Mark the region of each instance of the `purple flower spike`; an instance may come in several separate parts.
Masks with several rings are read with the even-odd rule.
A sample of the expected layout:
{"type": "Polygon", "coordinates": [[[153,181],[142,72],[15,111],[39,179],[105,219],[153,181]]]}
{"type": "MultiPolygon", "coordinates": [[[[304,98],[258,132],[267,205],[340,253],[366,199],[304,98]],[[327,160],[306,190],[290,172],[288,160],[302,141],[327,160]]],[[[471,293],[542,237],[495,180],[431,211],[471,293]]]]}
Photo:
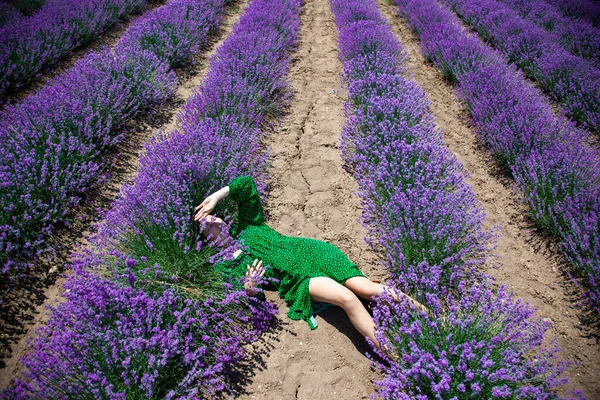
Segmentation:
{"type": "MultiPolygon", "coordinates": [[[[45,0],[43,6],[34,14],[28,17],[4,17],[9,19],[0,29],[0,96],[10,89],[16,89],[32,80],[43,67],[51,65],[73,49],[92,40],[117,21],[143,9],[147,5],[147,0],[45,0]]],[[[3,13],[6,2],[1,2],[0,7],[0,17],[3,13]]]]}
{"type": "Polygon", "coordinates": [[[71,208],[80,202],[82,196],[101,176],[106,166],[100,160],[105,151],[122,140],[121,124],[141,110],[160,103],[173,94],[176,86],[176,77],[171,68],[189,59],[206,44],[207,34],[219,24],[224,5],[224,1],[174,0],[135,21],[117,44],[113,52],[108,49],[88,54],[72,68],[36,93],[17,105],[9,107],[0,117],[0,190],[2,211],[0,215],[0,260],[5,274],[25,267],[42,252],[49,250],[45,242],[57,222],[68,222],[68,214],[71,208]]]}
{"type": "MultiPolygon", "coordinates": [[[[520,67],[525,75],[537,81],[543,89],[555,100],[561,103],[569,117],[591,131],[600,135],[600,70],[594,62],[583,59],[570,53],[559,45],[556,37],[528,20],[521,18],[516,12],[494,0],[444,0],[465,22],[473,27],[481,37],[497,49],[513,63],[520,67]]],[[[598,57],[597,49],[600,43],[596,41],[600,36],[599,32],[592,41],[595,47],[587,52],[598,57]]]]}
{"type": "MultiPolygon", "coordinates": [[[[375,350],[387,363],[374,362],[385,374],[374,397],[389,399],[441,399],[507,398],[556,399],[553,388],[566,382],[560,376],[569,364],[558,361],[556,344],[545,348],[542,344],[548,325],[533,316],[533,311],[502,288],[496,292],[489,277],[481,271],[495,242],[494,233],[482,230],[484,215],[466,181],[466,171],[444,144],[434,122],[425,94],[417,85],[405,78],[405,57],[390,28],[380,17],[375,1],[351,0],[331,0],[338,25],[340,52],[349,99],[346,105],[347,120],[341,136],[344,160],[358,181],[363,211],[362,219],[368,230],[367,242],[384,256],[383,266],[390,271],[395,286],[424,304],[428,311],[421,309],[402,296],[397,304],[387,292],[381,295],[374,309],[377,340],[386,351],[375,350]],[[369,21],[354,16],[369,7],[364,16],[373,16],[369,21]]],[[[513,158],[519,158],[518,148],[524,151],[548,147],[548,140],[524,133],[517,143],[501,142],[513,158]]],[[[485,53],[474,47],[468,47],[464,63],[449,62],[445,68],[465,74],[482,60],[485,53]]],[[[447,45],[436,48],[442,53],[449,49],[447,45]]]]}
{"type": "MultiPolygon", "coordinates": [[[[466,103],[478,136],[501,164],[513,175],[530,207],[532,216],[541,228],[560,239],[563,253],[574,266],[573,276],[587,286],[586,302],[600,314],[600,247],[598,239],[600,232],[600,155],[597,150],[586,144],[589,140],[586,133],[576,128],[562,117],[556,117],[540,92],[525,80],[520,72],[497,52],[482,44],[460,28],[461,23],[451,11],[432,0],[395,0],[400,10],[420,37],[424,53],[456,83],[459,94],[466,103]]],[[[559,63],[567,59],[558,57],[553,62],[559,63]]]]}
{"type": "MultiPolygon", "coordinates": [[[[593,26],[590,22],[580,19],[563,16],[560,9],[551,4],[552,0],[549,1],[531,2],[524,0],[498,0],[518,13],[522,17],[531,21],[536,25],[551,33],[554,41],[573,54],[590,60],[598,66],[600,63],[600,29],[593,26]]],[[[600,5],[595,5],[598,20],[600,23],[600,5]]],[[[584,3],[585,1],[576,0],[577,3],[584,3]]],[[[560,3],[570,3],[567,1],[560,1],[560,3]]]]}
{"type": "Polygon", "coordinates": [[[557,343],[544,344],[544,334],[549,327],[545,321],[532,319],[533,311],[509,294],[504,287],[496,293],[488,289],[474,286],[460,294],[458,301],[451,297],[437,300],[448,304],[448,312],[430,314],[417,310],[409,301],[393,302],[388,294],[383,294],[374,310],[374,319],[378,327],[377,340],[390,346],[401,358],[392,361],[385,353],[377,352],[390,365],[374,362],[387,373],[385,379],[376,383],[379,387],[378,395],[385,399],[417,398],[428,399],[507,398],[530,399],[557,399],[551,389],[566,383],[567,379],[559,377],[571,363],[559,361],[557,343]]]}
{"type": "MultiPolygon", "coordinates": [[[[74,272],[66,285],[66,301],[56,307],[46,327],[39,331],[31,353],[23,360],[27,371],[2,395],[13,398],[126,398],[131,396],[173,399],[215,398],[221,392],[232,392],[229,377],[235,372],[239,361],[247,357],[244,344],[254,341],[268,329],[277,309],[275,305],[247,295],[237,282],[220,275],[212,263],[229,258],[235,243],[219,251],[200,242],[198,226],[192,220],[194,206],[211,192],[225,185],[235,176],[250,174],[257,178],[259,190],[264,193],[267,152],[260,148],[262,136],[259,125],[272,114],[280,113],[289,98],[289,86],[286,77],[290,49],[298,41],[301,0],[254,0],[212,60],[208,75],[200,89],[186,105],[180,117],[182,130],[159,135],[148,143],[134,182],[124,187],[113,208],[105,212],[106,222],[91,240],[91,250],[81,250],[75,257],[74,272]]],[[[225,212],[233,214],[233,204],[222,204],[225,212]]],[[[176,56],[178,47],[174,46],[166,58],[176,56]]],[[[149,18],[149,26],[155,26],[156,20],[149,18]]],[[[142,52],[150,49],[131,46],[142,52]]],[[[225,221],[231,227],[231,218],[225,221]]]]}

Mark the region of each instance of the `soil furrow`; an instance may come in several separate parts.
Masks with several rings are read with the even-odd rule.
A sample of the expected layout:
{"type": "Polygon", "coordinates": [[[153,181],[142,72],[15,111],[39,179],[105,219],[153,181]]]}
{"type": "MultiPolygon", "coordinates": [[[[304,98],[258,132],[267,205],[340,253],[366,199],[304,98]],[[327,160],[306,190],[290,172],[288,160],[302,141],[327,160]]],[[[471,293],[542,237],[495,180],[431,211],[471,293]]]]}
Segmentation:
{"type": "Polygon", "coordinates": [[[443,134],[444,142],[465,166],[471,175],[468,181],[476,194],[487,216],[485,224],[487,229],[501,224],[500,235],[495,253],[502,264],[501,268],[486,271],[501,284],[506,284],[518,296],[538,310],[536,316],[549,320],[552,325],[547,336],[558,339],[559,346],[563,349],[562,357],[580,363],[568,370],[567,374],[571,382],[567,388],[580,389],[590,398],[600,398],[600,385],[597,379],[600,374],[600,353],[595,336],[594,328],[585,324],[587,317],[576,303],[580,300],[578,291],[564,273],[565,261],[558,251],[556,243],[540,235],[533,226],[527,205],[522,202],[513,182],[499,171],[492,159],[479,142],[470,127],[468,114],[456,97],[455,90],[431,64],[426,61],[420,51],[420,43],[407,24],[398,14],[396,7],[388,4],[383,0],[377,0],[381,10],[392,24],[393,30],[408,54],[411,77],[424,90],[432,103],[431,109],[443,134]]]}
{"type": "MultiPolygon", "coordinates": [[[[266,222],[279,232],[286,235],[317,238],[336,245],[372,279],[381,279],[388,275],[380,267],[377,257],[364,242],[366,231],[358,221],[361,210],[360,201],[354,193],[358,188],[357,183],[342,167],[339,145],[339,136],[344,123],[343,100],[339,95],[341,65],[337,57],[337,32],[327,0],[314,0],[304,3],[299,48],[293,59],[289,75],[294,91],[294,98],[287,117],[265,141],[275,155],[272,160],[269,185],[270,189],[269,198],[265,208],[269,217],[266,222]]],[[[255,347],[260,355],[259,367],[247,381],[242,398],[281,399],[287,398],[308,399],[366,399],[375,391],[371,381],[381,379],[379,373],[370,368],[370,360],[363,354],[370,350],[366,342],[355,329],[342,308],[332,307],[317,316],[318,328],[312,332],[304,321],[291,321],[286,315],[288,308],[275,291],[266,291],[267,299],[279,305],[278,330],[267,335],[255,347]]]]}
{"type": "Polygon", "coordinates": [[[112,153],[106,156],[110,159],[109,178],[88,193],[85,202],[73,212],[74,222],[72,228],[60,228],[55,230],[52,244],[57,250],[55,256],[40,260],[32,274],[18,283],[18,287],[12,289],[9,296],[0,303],[0,356],[0,389],[8,386],[10,379],[17,374],[21,367],[20,359],[27,351],[26,340],[33,337],[34,330],[46,322],[48,315],[44,308],[61,300],[62,286],[66,279],[64,266],[70,262],[72,253],[81,247],[88,245],[87,239],[94,224],[99,221],[99,211],[110,207],[124,185],[132,182],[137,173],[139,159],[143,153],[143,146],[154,135],[160,131],[170,132],[177,127],[177,113],[203,79],[208,69],[208,60],[231,32],[234,23],[238,20],[250,0],[238,0],[226,8],[224,18],[217,32],[211,35],[207,49],[194,57],[193,62],[185,67],[175,70],[180,80],[175,96],[165,103],[143,113],[138,117],[128,122],[126,128],[128,132],[125,138],[112,153]]]}

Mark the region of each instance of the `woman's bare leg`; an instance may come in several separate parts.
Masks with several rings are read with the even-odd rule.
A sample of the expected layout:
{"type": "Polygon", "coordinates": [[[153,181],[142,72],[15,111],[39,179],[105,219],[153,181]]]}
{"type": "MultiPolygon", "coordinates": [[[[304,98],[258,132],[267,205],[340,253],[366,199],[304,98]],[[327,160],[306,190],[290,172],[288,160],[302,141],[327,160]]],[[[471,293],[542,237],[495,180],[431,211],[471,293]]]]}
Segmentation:
{"type": "MultiPolygon", "coordinates": [[[[373,300],[373,298],[381,293],[385,290],[386,286],[372,281],[365,277],[359,277],[353,277],[346,280],[343,285],[357,295],[368,300],[373,300]]],[[[427,313],[427,309],[420,303],[416,300],[402,292],[393,289],[389,287],[387,287],[393,299],[397,301],[400,296],[405,296],[415,305],[427,313]]]]}
{"type": "Polygon", "coordinates": [[[346,280],[343,284],[347,288],[357,295],[368,300],[373,300],[373,298],[383,292],[385,287],[378,283],[372,281],[365,277],[359,277],[353,277],[346,280]]]}
{"type": "Polygon", "coordinates": [[[372,342],[379,348],[379,342],[375,339],[374,330],[375,325],[372,318],[359,299],[352,291],[328,277],[316,277],[309,280],[309,292],[313,300],[333,304],[342,307],[346,312],[355,328],[358,330],[363,337],[369,337],[372,342]]]}

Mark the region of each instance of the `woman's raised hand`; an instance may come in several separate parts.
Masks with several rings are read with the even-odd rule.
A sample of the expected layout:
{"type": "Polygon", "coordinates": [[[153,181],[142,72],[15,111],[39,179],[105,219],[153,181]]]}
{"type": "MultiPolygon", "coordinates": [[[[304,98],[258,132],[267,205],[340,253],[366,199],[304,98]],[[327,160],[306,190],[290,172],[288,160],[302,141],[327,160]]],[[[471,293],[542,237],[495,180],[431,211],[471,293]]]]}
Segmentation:
{"type": "Polygon", "coordinates": [[[255,259],[252,265],[247,265],[246,277],[246,281],[244,286],[248,294],[252,296],[256,295],[260,291],[256,287],[257,281],[264,275],[265,271],[262,260],[255,259]]]}
{"type": "Polygon", "coordinates": [[[194,219],[197,222],[203,218],[211,214],[215,207],[218,202],[218,197],[212,194],[204,199],[202,203],[195,208],[196,213],[194,219]]]}

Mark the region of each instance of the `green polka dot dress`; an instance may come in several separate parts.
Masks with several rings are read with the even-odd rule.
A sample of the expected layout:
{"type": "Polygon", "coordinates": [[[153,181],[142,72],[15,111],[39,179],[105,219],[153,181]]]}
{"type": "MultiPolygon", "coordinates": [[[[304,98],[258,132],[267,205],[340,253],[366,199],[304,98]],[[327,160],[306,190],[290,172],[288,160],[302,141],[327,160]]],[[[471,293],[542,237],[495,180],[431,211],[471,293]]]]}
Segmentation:
{"type": "Polygon", "coordinates": [[[365,276],[345,255],[340,249],[330,243],[310,238],[286,236],[277,232],[265,223],[261,201],[254,182],[251,176],[242,176],[231,179],[229,196],[238,204],[238,214],[232,233],[246,249],[236,259],[223,262],[216,266],[218,270],[233,277],[240,278],[245,275],[247,265],[252,263],[255,258],[263,260],[263,266],[269,266],[265,275],[280,280],[276,285],[280,297],[285,300],[289,308],[288,317],[294,320],[305,320],[312,329],[316,329],[317,325],[313,315],[327,308],[330,304],[312,302],[309,292],[309,279],[315,277],[328,277],[341,284],[350,277],[365,276]]]}

